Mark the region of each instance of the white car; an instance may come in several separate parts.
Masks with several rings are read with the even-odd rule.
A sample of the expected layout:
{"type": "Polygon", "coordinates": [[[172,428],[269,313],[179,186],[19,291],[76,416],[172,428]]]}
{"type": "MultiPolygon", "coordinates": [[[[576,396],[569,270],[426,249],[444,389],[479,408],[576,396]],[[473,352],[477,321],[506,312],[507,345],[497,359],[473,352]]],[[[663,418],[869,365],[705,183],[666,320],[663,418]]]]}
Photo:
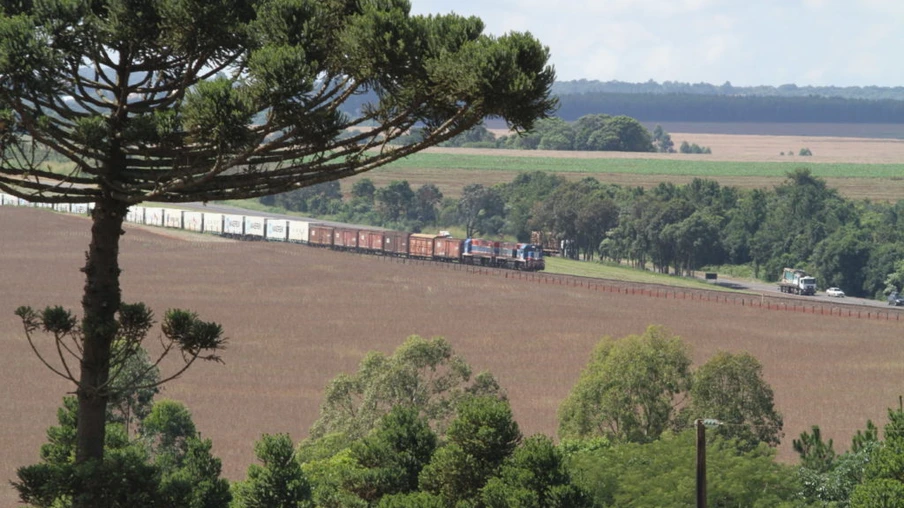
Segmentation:
{"type": "Polygon", "coordinates": [[[835,287],[831,287],[826,290],[826,295],[830,297],[837,297],[841,298],[845,297],[845,293],[839,288],[835,287]]]}

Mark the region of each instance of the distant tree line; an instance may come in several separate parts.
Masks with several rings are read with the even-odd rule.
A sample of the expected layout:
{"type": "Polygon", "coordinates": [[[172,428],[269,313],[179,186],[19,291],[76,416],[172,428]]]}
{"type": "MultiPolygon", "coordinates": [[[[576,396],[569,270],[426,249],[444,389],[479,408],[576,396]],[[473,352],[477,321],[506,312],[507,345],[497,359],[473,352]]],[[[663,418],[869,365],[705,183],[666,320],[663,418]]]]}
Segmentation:
{"type": "MultiPolygon", "coordinates": [[[[497,137],[484,126],[480,125],[445,142],[440,146],[453,147],[577,151],[619,151],[640,152],[669,151],[673,145],[669,136],[659,125],[653,134],[634,118],[623,116],[612,116],[604,114],[584,115],[573,122],[566,122],[556,117],[539,120],[531,131],[523,134],[497,137]]],[[[410,136],[415,138],[425,135],[421,129],[413,129],[409,135],[400,139],[408,143],[410,136]]]]}
{"type": "Polygon", "coordinates": [[[559,96],[560,106],[555,115],[566,121],[572,121],[589,114],[625,115],[642,121],[719,122],[829,123],[904,123],[904,101],[889,99],[878,100],[812,96],[799,97],[692,94],[587,92],[559,96]]]}
{"type": "MultiPolygon", "coordinates": [[[[904,118],[904,87],[881,87],[875,86],[853,87],[783,85],[779,86],[734,86],[729,82],[719,85],[705,83],[659,82],[630,83],[617,81],[606,82],[581,80],[554,83],[552,93],[561,102],[556,116],[570,123],[583,116],[592,114],[625,115],[642,121],[709,122],[846,123],[901,123],[904,118]]],[[[373,98],[365,94],[352,97],[346,102],[344,112],[357,118],[373,98]]]]}
{"type": "Polygon", "coordinates": [[[696,179],[686,185],[663,183],[651,189],[603,184],[593,177],[571,182],[560,176],[539,172],[519,174],[512,182],[489,187],[478,184],[467,185],[458,199],[447,198],[431,183],[412,191],[407,181],[394,182],[378,190],[368,179],[357,181],[345,199],[335,184],[325,184],[270,198],[266,202],[346,222],[376,225],[417,232],[427,228],[461,227],[469,235],[491,237],[505,235],[523,242],[530,241],[532,231],[543,232],[557,246],[566,246],[564,254],[573,258],[623,263],[667,273],[683,274],[711,265],[746,265],[754,275],[769,281],[776,280],[784,267],[802,268],[815,275],[821,287],[840,286],[850,295],[881,298],[890,291],[904,289],[904,202],[892,203],[847,200],[804,168],[789,174],[786,181],[773,189],[747,190],[723,186],[712,180],[696,179]]]}
{"type": "Polygon", "coordinates": [[[572,81],[556,81],[552,88],[553,94],[559,97],[579,94],[608,93],[653,94],[678,95],[688,94],[701,95],[721,95],[774,97],[835,97],[851,99],[878,100],[895,100],[904,101],[904,86],[891,87],[869,86],[851,86],[847,87],[831,86],[800,86],[793,84],[786,84],[778,86],[761,85],[757,86],[735,86],[727,81],[720,85],[705,83],[693,83],[670,81],[658,82],[651,80],[640,83],[634,83],[618,81],[574,80],[572,81]]]}

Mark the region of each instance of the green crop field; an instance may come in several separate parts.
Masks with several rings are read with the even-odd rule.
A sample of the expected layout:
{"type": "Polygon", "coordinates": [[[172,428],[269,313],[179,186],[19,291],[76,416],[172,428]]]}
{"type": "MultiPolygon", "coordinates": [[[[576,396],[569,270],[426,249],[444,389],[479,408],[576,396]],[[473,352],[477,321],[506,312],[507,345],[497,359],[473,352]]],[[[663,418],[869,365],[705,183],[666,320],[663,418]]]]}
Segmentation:
{"type": "Polygon", "coordinates": [[[501,155],[490,155],[417,153],[390,164],[387,168],[398,169],[474,170],[520,172],[540,171],[570,173],[602,173],[607,174],[620,173],[650,175],[714,177],[783,177],[788,173],[800,167],[808,167],[814,175],[824,178],[879,178],[904,179],[904,164],[828,163],[811,163],[806,160],[796,160],[792,162],[757,162],[622,158],[538,157],[525,157],[501,155]]]}

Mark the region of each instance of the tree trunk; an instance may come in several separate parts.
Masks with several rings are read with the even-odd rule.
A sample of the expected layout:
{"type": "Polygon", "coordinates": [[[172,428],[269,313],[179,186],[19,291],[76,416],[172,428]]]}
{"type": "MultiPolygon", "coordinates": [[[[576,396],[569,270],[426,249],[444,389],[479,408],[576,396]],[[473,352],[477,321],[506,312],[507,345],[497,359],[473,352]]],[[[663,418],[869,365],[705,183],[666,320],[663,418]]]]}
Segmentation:
{"type": "Polygon", "coordinates": [[[84,348],[77,394],[79,403],[76,442],[76,463],[82,463],[92,459],[102,459],[104,454],[106,411],[109,394],[105,385],[109,375],[112,344],[118,333],[116,318],[121,302],[118,258],[120,237],[123,233],[122,225],[127,207],[124,203],[106,197],[98,200],[92,214],[93,220],[91,242],[86,257],[86,265],[82,270],[86,276],[83,299],[83,320],[84,348]]]}

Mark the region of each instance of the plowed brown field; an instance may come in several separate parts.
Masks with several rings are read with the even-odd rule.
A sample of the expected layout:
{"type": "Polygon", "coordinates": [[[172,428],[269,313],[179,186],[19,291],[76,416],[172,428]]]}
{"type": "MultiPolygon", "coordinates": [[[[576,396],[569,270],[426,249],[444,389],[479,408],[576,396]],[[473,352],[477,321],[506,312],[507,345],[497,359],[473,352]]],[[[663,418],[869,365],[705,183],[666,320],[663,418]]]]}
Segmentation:
{"type": "MultiPolygon", "coordinates": [[[[698,365],[719,350],[748,351],[761,360],[786,424],[781,458],[792,461],[791,439],[815,423],[843,449],[868,417],[882,424],[888,406],[896,404],[904,373],[904,323],[801,314],[703,302],[596,292],[449,270],[439,266],[411,266],[369,257],[292,245],[234,242],[128,226],[121,248],[123,294],[127,301],[145,301],[160,315],[169,307],[189,308],[223,324],[231,340],[224,355],[225,365],[201,364],[167,386],[162,396],[187,403],[203,436],[212,438],[228,478],[239,479],[253,459],[252,444],[263,433],[286,432],[300,440],[317,416],[323,388],[337,373],[353,371],[368,350],[392,351],[410,334],[445,336],[476,369],[492,371],[509,394],[515,415],[525,433],[556,434],[556,409],[578,377],[595,343],[604,335],[619,336],[641,332],[650,324],[663,324],[691,344],[698,365]]],[[[61,304],[80,312],[81,272],[89,231],[89,219],[30,209],[0,208],[0,451],[0,506],[13,506],[16,497],[7,483],[18,466],[34,463],[63,394],[72,389],[45,369],[31,352],[13,310],[19,305],[61,304]]]]}

